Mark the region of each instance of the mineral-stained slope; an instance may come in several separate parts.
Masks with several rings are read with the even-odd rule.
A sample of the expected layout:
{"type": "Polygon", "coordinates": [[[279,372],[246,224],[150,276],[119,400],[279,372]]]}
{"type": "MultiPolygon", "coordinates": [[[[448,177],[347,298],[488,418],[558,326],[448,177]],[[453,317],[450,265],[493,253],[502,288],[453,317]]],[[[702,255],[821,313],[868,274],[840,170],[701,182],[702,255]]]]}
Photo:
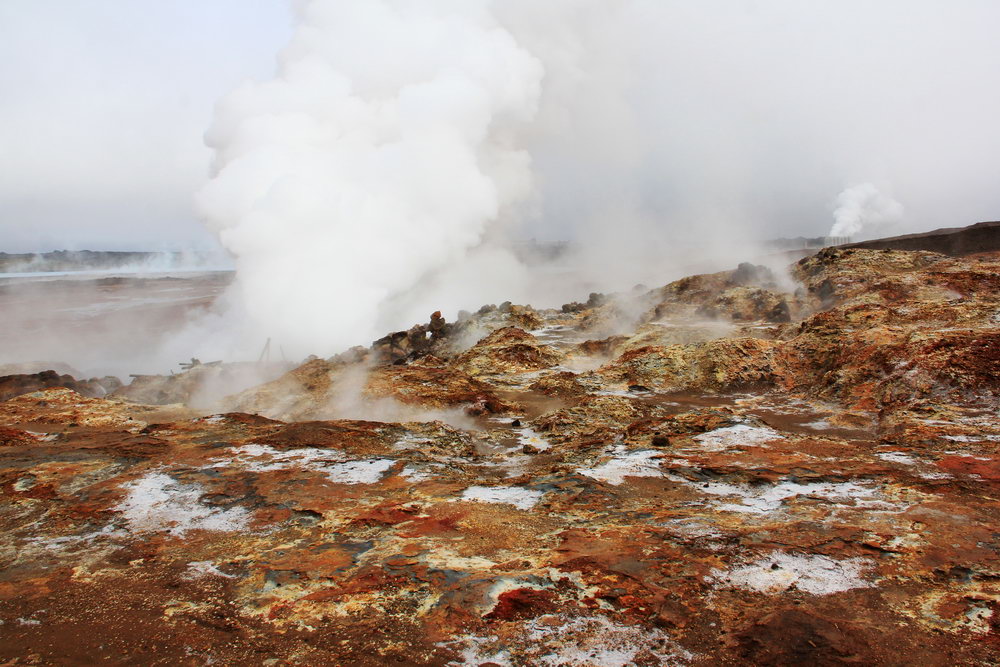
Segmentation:
{"type": "Polygon", "coordinates": [[[315,359],[275,381],[230,397],[215,415],[199,415],[180,405],[150,406],[50,387],[0,402],[0,621],[0,658],[15,664],[142,664],[693,665],[991,665],[1000,660],[1000,257],[854,249],[824,251],[793,266],[791,279],[751,266],[543,312],[504,304],[446,324],[440,318],[330,360],[315,359]]]}

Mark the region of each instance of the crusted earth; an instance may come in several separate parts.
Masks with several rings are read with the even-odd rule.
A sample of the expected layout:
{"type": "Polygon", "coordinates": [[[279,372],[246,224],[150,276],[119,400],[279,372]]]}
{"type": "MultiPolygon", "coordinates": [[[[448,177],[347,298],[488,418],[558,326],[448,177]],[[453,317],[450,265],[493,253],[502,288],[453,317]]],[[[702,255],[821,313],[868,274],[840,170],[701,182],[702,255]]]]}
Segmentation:
{"type": "Polygon", "coordinates": [[[949,257],[926,251],[828,249],[794,264],[786,277],[754,265],[546,310],[503,304],[446,323],[442,316],[331,359],[313,359],[280,377],[200,408],[190,403],[198,384],[182,373],[170,379],[142,378],[113,394],[27,384],[0,405],[0,524],[0,658],[10,664],[172,664],[679,665],[992,665],[1000,655],[1000,254],[949,257]]]}

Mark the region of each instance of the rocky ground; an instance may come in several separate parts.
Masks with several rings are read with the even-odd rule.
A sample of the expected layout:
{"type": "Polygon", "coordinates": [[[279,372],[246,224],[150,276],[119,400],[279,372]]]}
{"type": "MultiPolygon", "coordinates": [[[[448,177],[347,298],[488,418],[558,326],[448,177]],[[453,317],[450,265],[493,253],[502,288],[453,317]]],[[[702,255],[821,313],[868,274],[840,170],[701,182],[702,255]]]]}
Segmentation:
{"type": "Polygon", "coordinates": [[[142,379],[111,394],[9,380],[15,396],[0,403],[0,526],[0,658],[11,664],[143,663],[148,664],[678,665],[754,664],[993,665],[1000,659],[1000,253],[952,257],[925,251],[827,250],[794,264],[788,277],[754,265],[542,311],[503,303],[447,323],[441,317],[331,359],[313,359],[273,381],[228,397],[210,414],[184,403],[198,384],[188,375],[142,379]]]}

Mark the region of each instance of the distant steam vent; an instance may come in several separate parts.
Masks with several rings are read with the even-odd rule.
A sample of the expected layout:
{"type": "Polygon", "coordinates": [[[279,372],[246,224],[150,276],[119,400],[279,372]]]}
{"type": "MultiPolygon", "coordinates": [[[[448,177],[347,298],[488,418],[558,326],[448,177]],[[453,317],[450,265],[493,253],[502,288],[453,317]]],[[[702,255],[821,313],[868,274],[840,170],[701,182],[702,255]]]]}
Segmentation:
{"type": "Polygon", "coordinates": [[[838,195],[833,213],[835,221],[829,233],[831,238],[845,238],[845,242],[850,242],[850,237],[860,234],[868,238],[881,235],[896,228],[903,220],[905,211],[902,204],[880,190],[871,183],[862,183],[845,189],[838,195]]]}
{"type": "Polygon", "coordinates": [[[826,247],[844,245],[852,242],[851,236],[821,236],[819,237],[804,237],[780,238],[767,241],[765,245],[782,250],[797,250],[820,249],[826,247]]]}

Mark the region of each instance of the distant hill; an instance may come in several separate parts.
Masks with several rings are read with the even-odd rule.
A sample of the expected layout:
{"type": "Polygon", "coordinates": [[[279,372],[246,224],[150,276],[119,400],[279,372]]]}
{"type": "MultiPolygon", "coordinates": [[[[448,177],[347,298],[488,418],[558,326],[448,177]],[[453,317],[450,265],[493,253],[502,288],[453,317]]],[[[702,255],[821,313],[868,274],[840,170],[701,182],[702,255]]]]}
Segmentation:
{"type": "Polygon", "coordinates": [[[978,223],[964,227],[944,228],[922,233],[911,234],[846,244],[838,247],[849,248],[908,250],[926,250],[954,256],[960,256],[983,252],[1000,251],[1000,221],[978,223]]]}

